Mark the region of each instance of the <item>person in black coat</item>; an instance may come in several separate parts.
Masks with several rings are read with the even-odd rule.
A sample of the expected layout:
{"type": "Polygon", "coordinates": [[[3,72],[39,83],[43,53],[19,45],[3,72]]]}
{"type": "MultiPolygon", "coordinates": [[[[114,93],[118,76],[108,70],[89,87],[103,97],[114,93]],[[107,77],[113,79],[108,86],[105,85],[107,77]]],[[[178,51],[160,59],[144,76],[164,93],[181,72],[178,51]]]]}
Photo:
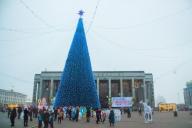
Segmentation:
{"type": "Polygon", "coordinates": [[[76,113],[75,116],[76,122],[78,122],[79,114],[79,107],[77,105],[76,109],[76,113]]]}
{"type": "Polygon", "coordinates": [[[56,108],[54,108],[54,121],[56,121],[58,113],[56,108]]]}
{"type": "Polygon", "coordinates": [[[142,116],[142,110],[140,106],[138,110],[140,116],[142,116]]]}
{"type": "Polygon", "coordinates": [[[20,108],[19,106],[17,111],[18,113],[18,119],[20,119],[21,114],[22,110],[21,106],[20,108]]]}
{"type": "Polygon", "coordinates": [[[30,121],[33,121],[32,117],[33,113],[32,108],[29,108],[28,113],[29,111],[28,115],[29,113],[30,121]]]}
{"type": "Polygon", "coordinates": [[[27,127],[28,125],[28,118],[29,112],[26,107],[24,110],[24,127],[27,127]]]}
{"type": "Polygon", "coordinates": [[[130,118],[131,118],[131,112],[129,107],[128,106],[127,113],[127,117],[130,118]]]}
{"type": "Polygon", "coordinates": [[[8,113],[8,118],[10,118],[11,110],[10,108],[7,109],[8,113]]]}
{"type": "Polygon", "coordinates": [[[97,109],[96,112],[96,123],[98,124],[100,122],[101,118],[101,109],[97,109]]]}
{"type": "Polygon", "coordinates": [[[14,127],[15,119],[17,115],[16,110],[16,108],[12,108],[14,109],[12,110],[10,115],[11,127],[14,127]]]}
{"type": "Polygon", "coordinates": [[[48,111],[46,109],[44,117],[44,128],[48,128],[49,123],[49,119],[50,115],[48,111]]]}
{"type": "Polygon", "coordinates": [[[91,111],[89,106],[88,108],[87,106],[86,111],[87,109],[86,116],[87,122],[90,122],[91,111]]]}
{"type": "Polygon", "coordinates": [[[113,110],[110,110],[109,116],[109,120],[110,126],[114,126],[115,120],[115,114],[113,110]]]}

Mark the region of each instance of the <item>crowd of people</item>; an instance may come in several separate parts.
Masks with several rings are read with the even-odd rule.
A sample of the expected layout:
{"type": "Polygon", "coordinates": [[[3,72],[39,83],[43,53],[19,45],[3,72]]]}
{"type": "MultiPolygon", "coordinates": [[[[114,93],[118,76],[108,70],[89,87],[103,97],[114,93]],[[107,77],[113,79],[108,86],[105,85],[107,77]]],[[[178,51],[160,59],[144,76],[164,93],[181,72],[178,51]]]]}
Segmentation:
{"type": "MultiPolygon", "coordinates": [[[[44,107],[40,109],[37,108],[37,107],[27,106],[29,107],[25,107],[9,108],[7,109],[8,117],[9,118],[11,123],[11,127],[14,127],[15,125],[15,119],[18,118],[18,120],[21,119],[23,120],[23,125],[24,127],[28,127],[28,122],[31,121],[35,120],[36,123],[38,128],[53,128],[55,123],[61,124],[61,122],[65,119],[67,119],[74,122],[78,122],[78,121],[80,117],[80,108],[79,106],[75,107],[71,106],[65,107],[60,107],[51,109],[44,107]]],[[[105,123],[107,116],[110,124],[110,126],[114,126],[115,120],[115,114],[113,110],[111,108],[109,115],[104,111],[100,109],[93,109],[89,107],[86,107],[86,111],[84,116],[86,117],[86,122],[90,122],[91,118],[95,117],[96,124],[103,123],[105,123]]]]}
{"type": "MultiPolygon", "coordinates": [[[[109,125],[113,127],[116,121],[115,118],[115,114],[114,110],[110,108],[110,109],[108,112],[108,114],[105,110],[99,109],[93,109],[89,107],[87,107],[86,106],[84,115],[79,115],[81,114],[79,106],[75,107],[71,106],[65,107],[60,107],[51,109],[46,107],[43,107],[40,109],[36,107],[28,106],[30,107],[19,107],[11,109],[9,107],[8,112],[8,118],[10,119],[11,125],[13,128],[15,124],[15,118],[21,119],[22,117],[23,121],[23,125],[24,127],[28,127],[28,122],[31,121],[35,120],[36,123],[38,128],[53,128],[55,123],[60,124],[61,124],[64,119],[68,119],[69,121],[78,122],[79,118],[82,118],[82,116],[86,118],[86,122],[90,122],[91,118],[95,117],[95,120],[96,124],[103,123],[107,120],[109,121],[109,125]],[[108,120],[107,118],[108,116],[108,120]]],[[[131,118],[131,112],[132,112],[131,108],[127,107],[127,108],[120,108],[121,114],[126,113],[127,113],[127,118],[131,118]]],[[[138,111],[139,115],[142,116],[142,110],[144,110],[140,107],[139,106],[138,111]]]]}
{"type": "Polygon", "coordinates": [[[7,108],[8,118],[9,118],[11,123],[11,127],[14,127],[15,125],[15,118],[21,119],[22,117],[23,121],[24,127],[27,127],[28,125],[28,120],[33,121],[33,117],[37,118],[38,113],[38,109],[34,107],[28,107],[22,108],[24,107],[19,107],[15,108],[15,107],[13,108],[7,108]]]}

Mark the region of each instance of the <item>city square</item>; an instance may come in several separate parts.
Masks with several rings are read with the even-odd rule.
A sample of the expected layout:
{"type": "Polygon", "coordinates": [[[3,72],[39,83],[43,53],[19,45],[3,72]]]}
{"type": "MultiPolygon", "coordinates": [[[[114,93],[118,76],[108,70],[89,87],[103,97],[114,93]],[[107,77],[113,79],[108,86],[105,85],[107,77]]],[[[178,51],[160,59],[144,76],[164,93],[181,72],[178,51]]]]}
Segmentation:
{"type": "MultiPolygon", "coordinates": [[[[178,113],[178,117],[173,117],[173,113],[171,112],[154,112],[153,122],[148,124],[145,124],[143,118],[143,116],[139,116],[137,112],[133,112],[132,115],[132,116],[129,120],[126,116],[126,115],[127,114],[123,115],[123,119],[119,122],[116,123],[114,127],[117,128],[161,128],[191,128],[192,124],[191,119],[192,121],[192,116],[188,114],[190,113],[188,112],[180,112],[178,113]]],[[[96,125],[95,118],[92,118],[90,122],[88,124],[85,119],[86,118],[82,119],[78,122],[74,122],[67,120],[69,119],[64,119],[64,121],[62,121],[62,124],[58,124],[57,121],[54,122],[55,126],[55,128],[109,128],[109,125],[108,118],[103,125],[102,123],[96,125]]],[[[0,123],[2,128],[9,128],[10,122],[8,118],[7,117],[7,113],[1,113],[0,116],[0,123]]],[[[29,128],[36,128],[37,126],[37,119],[34,118],[32,122],[29,121],[29,128]]],[[[20,120],[16,119],[16,123],[15,128],[22,128],[23,126],[23,121],[21,118],[20,120]]]]}
{"type": "Polygon", "coordinates": [[[55,2],[49,0],[45,3],[41,1],[36,1],[19,0],[17,1],[1,1],[2,8],[0,26],[1,39],[0,56],[2,62],[0,68],[0,127],[5,128],[13,127],[16,128],[108,128],[112,127],[119,128],[192,128],[192,74],[191,69],[192,56],[190,47],[191,33],[192,20],[190,11],[192,10],[188,1],[177,0],[176,2],[163,0],[155,2],[151,0],[141,1],[104,1],[100,0],[88,1],[78,1],[72,0],[68,2],[59,0],[55,2]]]}

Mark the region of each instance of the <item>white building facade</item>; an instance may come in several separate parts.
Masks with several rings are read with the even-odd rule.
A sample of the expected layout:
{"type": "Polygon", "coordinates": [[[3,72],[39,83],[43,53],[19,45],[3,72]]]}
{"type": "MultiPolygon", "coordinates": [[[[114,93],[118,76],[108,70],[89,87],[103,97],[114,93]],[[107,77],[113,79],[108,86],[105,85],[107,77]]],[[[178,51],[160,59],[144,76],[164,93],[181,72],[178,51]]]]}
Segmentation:
{"type": "Polygon", "coordinates": [[[25,103],[27,99],[27,95],[17,92],[15,92],[12,90],[6,90],[0,89],[0,103],[3,104],[25,104],[25,103]]]}

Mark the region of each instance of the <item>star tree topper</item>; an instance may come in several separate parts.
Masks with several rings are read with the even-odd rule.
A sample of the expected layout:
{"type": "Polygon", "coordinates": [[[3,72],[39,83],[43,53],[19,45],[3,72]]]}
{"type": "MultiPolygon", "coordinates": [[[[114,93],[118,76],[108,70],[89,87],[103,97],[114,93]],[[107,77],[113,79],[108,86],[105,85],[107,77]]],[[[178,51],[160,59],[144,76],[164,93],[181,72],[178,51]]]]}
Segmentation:
{"type": "Polygon", "coordinates": [[[85,12],[82,10],[81,9],[78,13],[80,16],[81,18],[85,12]]]}

